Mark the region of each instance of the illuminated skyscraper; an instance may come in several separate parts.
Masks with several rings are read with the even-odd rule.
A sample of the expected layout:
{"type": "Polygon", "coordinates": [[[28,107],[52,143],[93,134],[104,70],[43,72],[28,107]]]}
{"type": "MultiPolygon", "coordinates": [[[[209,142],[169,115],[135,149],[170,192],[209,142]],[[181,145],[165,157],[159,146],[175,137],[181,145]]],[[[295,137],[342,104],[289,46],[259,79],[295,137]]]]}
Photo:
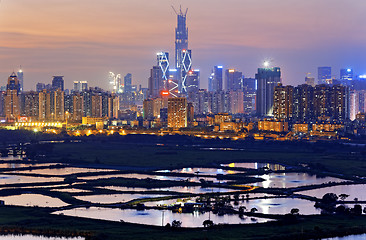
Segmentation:
{"type": "Polygon", "coordinates": [[[353,69],[347,68],[349,69],[340,69],[340,79],[342,80],[346,80],[350,81],[353,80],[353,69]]]}
{"type": "Polygon", "coordinates": [[[72,121],[77,122],[81,122],[82,120],[83,115],[84,111],[84,103],[83,96],[79,93],[75,93],[73,96],[73,106],[72,121]]]}
{"type": "Polygon", "coordinates": [[[331,79],[331,67],[318,67],[318,84],[322,84],[328,82],[326,81],[331,79]]]}
{"type": "Polygon", "coordinates": [[[18,72],[17,71],[17,75],[20,87],[20,92],[24,91],[24,76],[21,66],[20,67],[20,68],[18,72]]]}
{"type": "Polygon", "coordinates": [[[64,99],[64,91],[60,90],[62,89],[57,89],[57,90],[53,92],[54,98],[54,103],[53,101],[54,107],[53,106],[54,111],[54,121],[64,121],[65,117],[64,99]]]}
{"type": "Polygon", "coordinates": [[[188,95],[193,92],[198,92],[200,83],[200,71],[198,70],[192,70],[188,72],[186,80],[187,91],[187,95],[188,95]]]}
{"type": "Polygon", "coordinates": [[[157,54],[157,64],[160,68],[162,72],[162,76],[164,83],[165,86],[167,81],[168,80],[169,74],[169,65],[170,67],[169,60],[169,53],[167,52],[161,52],[157,54]]]}
{"type": "Polygon", "coordinates": [[[173,8],[175,12],[177,15],[177,26],[175,30],[175,65],[177,69],[179,69],[181,65],[183,57],[181,54],[184,49],[188,49],[188,29],[186,26],[186,18],[188,10],[187,8],[185,12],[184,13],[180,7],[179,12],[177,11],[173,8]]]}
{"type": "Polygon", "coordinates": [[[155,98],[160,96],[161,91],[164,90],[164,82],[162,72],[160,67],[158,66],[153,66],[153,67],[150,71],[150,76],[148,82],[148,86],[149,92],[148,96],[151,98],[155,98]]]}
{"type": "Polygon", "coordinates": [[[287,119],[292,119],[293,115],[293,95],[294,97],[293,90],[294,90],[293,86],[282,86],[282,84],[277,84],[279,85],[275,87],[274,94],[274,103],[273,114],[275,118],[280,119],[284,119],[289,120],[287,119]]]}
{"type": "Polygon", "coordinates": [[[180,67],[181,73],[179,84],[179,92],[185,96],[186,94],[187,96],[187,80],[188,72],[191,71],[192,67],[192,59],[191,50],[189,50],[183,49],[181,55],[182,53],[182,62],[180,67]]]}
{"type": "Polygon", "coordinates": [[[187,103],[186,98],[182,97],[178,97],[176,98],[169,98],[168,101],[168,127],[176,129],[187,127],[187,103]]]}
{"type": "Polygon", "coordinates": [[[55,90],[57,89],[61,89],[61,91],[64,91],[64,83],[63,76],[53,76],[52,84],[52,88],[55,90]]]}
{"type": "Polygon", "coordinates": [[[214,66],[213,70],[212,71],[211,75],[209,79],[209,86],[208,90],[211,92],[222,91],[223,89],[223,67],[221,66],[214,66]]]}
{"type": "Polygon", "coordinates": [[[243,89],[242,76],[243,78],[242,72],[240,72],[234,69],[227,69],[225,72],[226,89],[229,91],[234,91],[241,90],[243,89]]]}
{"type": "Polygon", "coordinates": [[[19,98],[20,91],[20,87],[18,79],[14,71],[8,79],[5,101],[5,115],[7,120],[14,121],[20,116],[20,96],[19,98]]]}
{"type": "Polygon", "coordinates": [[[128,93],[132,92],[132,75],[131,73],[127,73],[124,78],[124,92],[128,93]]]}
{"type": "Polygon", "coordinates": [[[281,73],[280,68],[276,67],[271,68],[258,68],[258,72],[255,76],[257,80],[256,108],[257,115],[261,117],[266,116],[273,116],[273,111],[274,89],[281,81],[281,73]]]}

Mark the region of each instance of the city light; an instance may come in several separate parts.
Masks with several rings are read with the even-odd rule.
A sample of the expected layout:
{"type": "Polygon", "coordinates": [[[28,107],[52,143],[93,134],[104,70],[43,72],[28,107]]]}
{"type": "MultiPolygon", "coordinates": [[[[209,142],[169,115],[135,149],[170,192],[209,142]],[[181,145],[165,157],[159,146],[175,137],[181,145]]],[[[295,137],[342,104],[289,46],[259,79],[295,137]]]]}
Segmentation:
{"type": "Polygon", "coordinates": [[[269,61],[264,61],[263,65],[265,68],[269,67],[270,64],[269,61]]]}

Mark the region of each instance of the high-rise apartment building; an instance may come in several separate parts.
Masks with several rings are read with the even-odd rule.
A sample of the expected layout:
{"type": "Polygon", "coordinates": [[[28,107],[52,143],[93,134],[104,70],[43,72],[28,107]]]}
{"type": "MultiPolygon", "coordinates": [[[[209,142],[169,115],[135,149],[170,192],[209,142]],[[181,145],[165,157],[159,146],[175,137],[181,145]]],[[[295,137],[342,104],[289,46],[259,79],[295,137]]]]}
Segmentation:
{"type": "Polygon", "coordinates": [[[293,102],[294,106],[293,113],[293,119],[300,122],[308,121],[313,119],[314,117],[314,110],[313,106],[314,96],[314,88],[310,85],[306,84],[302,84],[294,88],[294,93],[293,102]]]}
{"type": "Polygon", "coordinates": [[[23,92],[21,96],[22,98],[22,116],[26,116],[27,117],[31,119],[29,120],[35,121],[33,120],[38,120],[39,110],[39,93],[37,92],[31,91],[29,92],[23,92]]]}
{"type": "Polygon", "coordinates": [[[279,85],[275,87],[274,92],[274,101],[273,114],[276,119],[292,119],[293,115],[293,90],[294,90],[293,86],[282,86],[282,84],[277,84],[279,85]]]}
{"type": "Polygon", "coordinates": [[[273,116],[273,103],[274,89],[281,81],[281,72],[279,67],[274,67],[272,68],[258,68],[258,72],[255,76],[257,83],[256,105],[256,109],[257,115],[261,117],[266,116],[273,116]]]}
{"type": "Polygon", "coordinates": [[[171,128],[177,129],[187,127],[187,102],[186,98],[182,97],[179,97],[175,98],[169,98],[168,101],[168,127],[171,128]]]}

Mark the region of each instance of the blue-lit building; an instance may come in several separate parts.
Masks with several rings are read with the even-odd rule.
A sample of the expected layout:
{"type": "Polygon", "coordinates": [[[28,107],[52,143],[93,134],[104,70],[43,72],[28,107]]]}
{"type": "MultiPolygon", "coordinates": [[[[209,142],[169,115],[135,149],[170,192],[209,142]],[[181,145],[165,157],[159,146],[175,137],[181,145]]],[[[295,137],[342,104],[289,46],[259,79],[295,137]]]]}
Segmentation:
{"type": "Polygon", "coordinates": [[[208,87],[209,92],[223,91],[223,66],[214,66],[210,77],[209,78],[209,89],[208,87]]]}
{"type": "Polygon", "coordinates": [[[350,81],[353,80],[353,69],[348,68],[346,69],[340,69],[340,80],[346,80],[350,81]]]}

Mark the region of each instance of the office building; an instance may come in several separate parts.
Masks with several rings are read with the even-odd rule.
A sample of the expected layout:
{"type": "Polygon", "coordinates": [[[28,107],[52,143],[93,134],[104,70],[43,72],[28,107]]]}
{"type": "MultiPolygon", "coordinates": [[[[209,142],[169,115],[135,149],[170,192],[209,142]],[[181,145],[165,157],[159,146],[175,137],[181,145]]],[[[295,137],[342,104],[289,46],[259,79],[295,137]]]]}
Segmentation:
{"type": "Polygon", "coordinates": [[[183,49],[181,55],[182,55],[181,59],[182,61],[180,67],[180,76],[178,84],[179,85],[178,87],[179,93],[180,93],[184,96],[188,95],[187,94],[187,80],[188,74],[192,69],[192,51],[187,49],[183,49]]]}
{"type": "Polygon", "coordinates": [[[223,91],[223,66],[214,66],[213,70],[212,71],[211,75],[209,79],[209,92],[223,91]]]}
{"type": "Polygon", "coordinates": [[[183,50],[189,49],[188,48],[188,29],[186,25],[186,19],[188,8],[184,13],[180,7],[179,11],[174,10],[177,16],[177,26],[175,30],[175,65],[176,69],[180,69],[183,57],[182,54],[183,50]]]}
{"type": "Polygon", "coordinates": [[[200,71],[198,70],[192,70],[187,73],[186,83],[187,95],[188,95],[193,92],[198,92],[200,85],[200,71]]]}
{"type": "Polygon", "coordinates": [[[256,106],[256,111],[257,115],[261,117],[266,116],[273,116],[273,103],[274,89],[281,81],[281,72],[279,67],[274,67],[272,68],[258,68],[258,72],[255,76],[257,83],[256,106]]]}
{"type": "Polygon", "coordinates": [[[305,77],[305,84],[309,85],[313,87],[315,87],[316,83],[315,85],[315,78],[313,77],[307,77],[309,76],[305,77]]]}
{"type": "Polygon", "coordinates": [[[234,69],[227,69],[225,72],[226,90],[229,91],[233,91],[242,90],[243,88],[243,84],[242,79],[243,81],[243,76],[242,72],[240,72],[234,69]]]}
{"type": "Polygon", "coordinates": [[[56,90],[57,89],[61,89],[61,91],[64,91],[64,81],[63,76],[53,76],[52,83],[52,89],[56,90]]]}
{"type": "Polygon", "coordinates": [[[349,81],[353,80],[353,69],[348,68],[346,69],[340,69],[340,80],[349,81]]]}
{"type": "Polygon", "coordinates": [[[17,75],[20,87],[20,92],[23,92],[24,90],[24,75],[21,65],[17,73],[17,75]]]}
{"type": "Polygon", "coordinates": [[[318,67],[318,84],[322,84],[329,83],[331,80],[332,79],[331,74],[331,67],[318,67]]]}
{"type": "Polygon", "coordinates": [[[249,114],[251,114],[255,112],[256,106],[256,96],[257,86],[257,82],[255,78],[243,78],[243,82],[244,100],[244,113],[249,114]]]}
{"type": "Polygon", "coordinates": [[[153,67],[150,71],[150,76],[148,81],[149,97],[152,98],[156,98],[160,96],[162,90],[163,92],[164,88],[164,81],[161,69],[159,66],[153,66],[153,67]]]}
{"type": "Polygon", "coordinates": [[[18,79],[14,71],[8,79],[7,88],[6,86],[5,107],[5,116],[8,122],[9,121],[16,121],[20,115],[21,111],[20,106],[20,87],[18,79]]]}
{"type": "Polygon", "coordinates": [[[129,93],[132,92],[132,75],[131,73],[127,73],[124,78],[124,91],[125,93],[129,93]]]}

